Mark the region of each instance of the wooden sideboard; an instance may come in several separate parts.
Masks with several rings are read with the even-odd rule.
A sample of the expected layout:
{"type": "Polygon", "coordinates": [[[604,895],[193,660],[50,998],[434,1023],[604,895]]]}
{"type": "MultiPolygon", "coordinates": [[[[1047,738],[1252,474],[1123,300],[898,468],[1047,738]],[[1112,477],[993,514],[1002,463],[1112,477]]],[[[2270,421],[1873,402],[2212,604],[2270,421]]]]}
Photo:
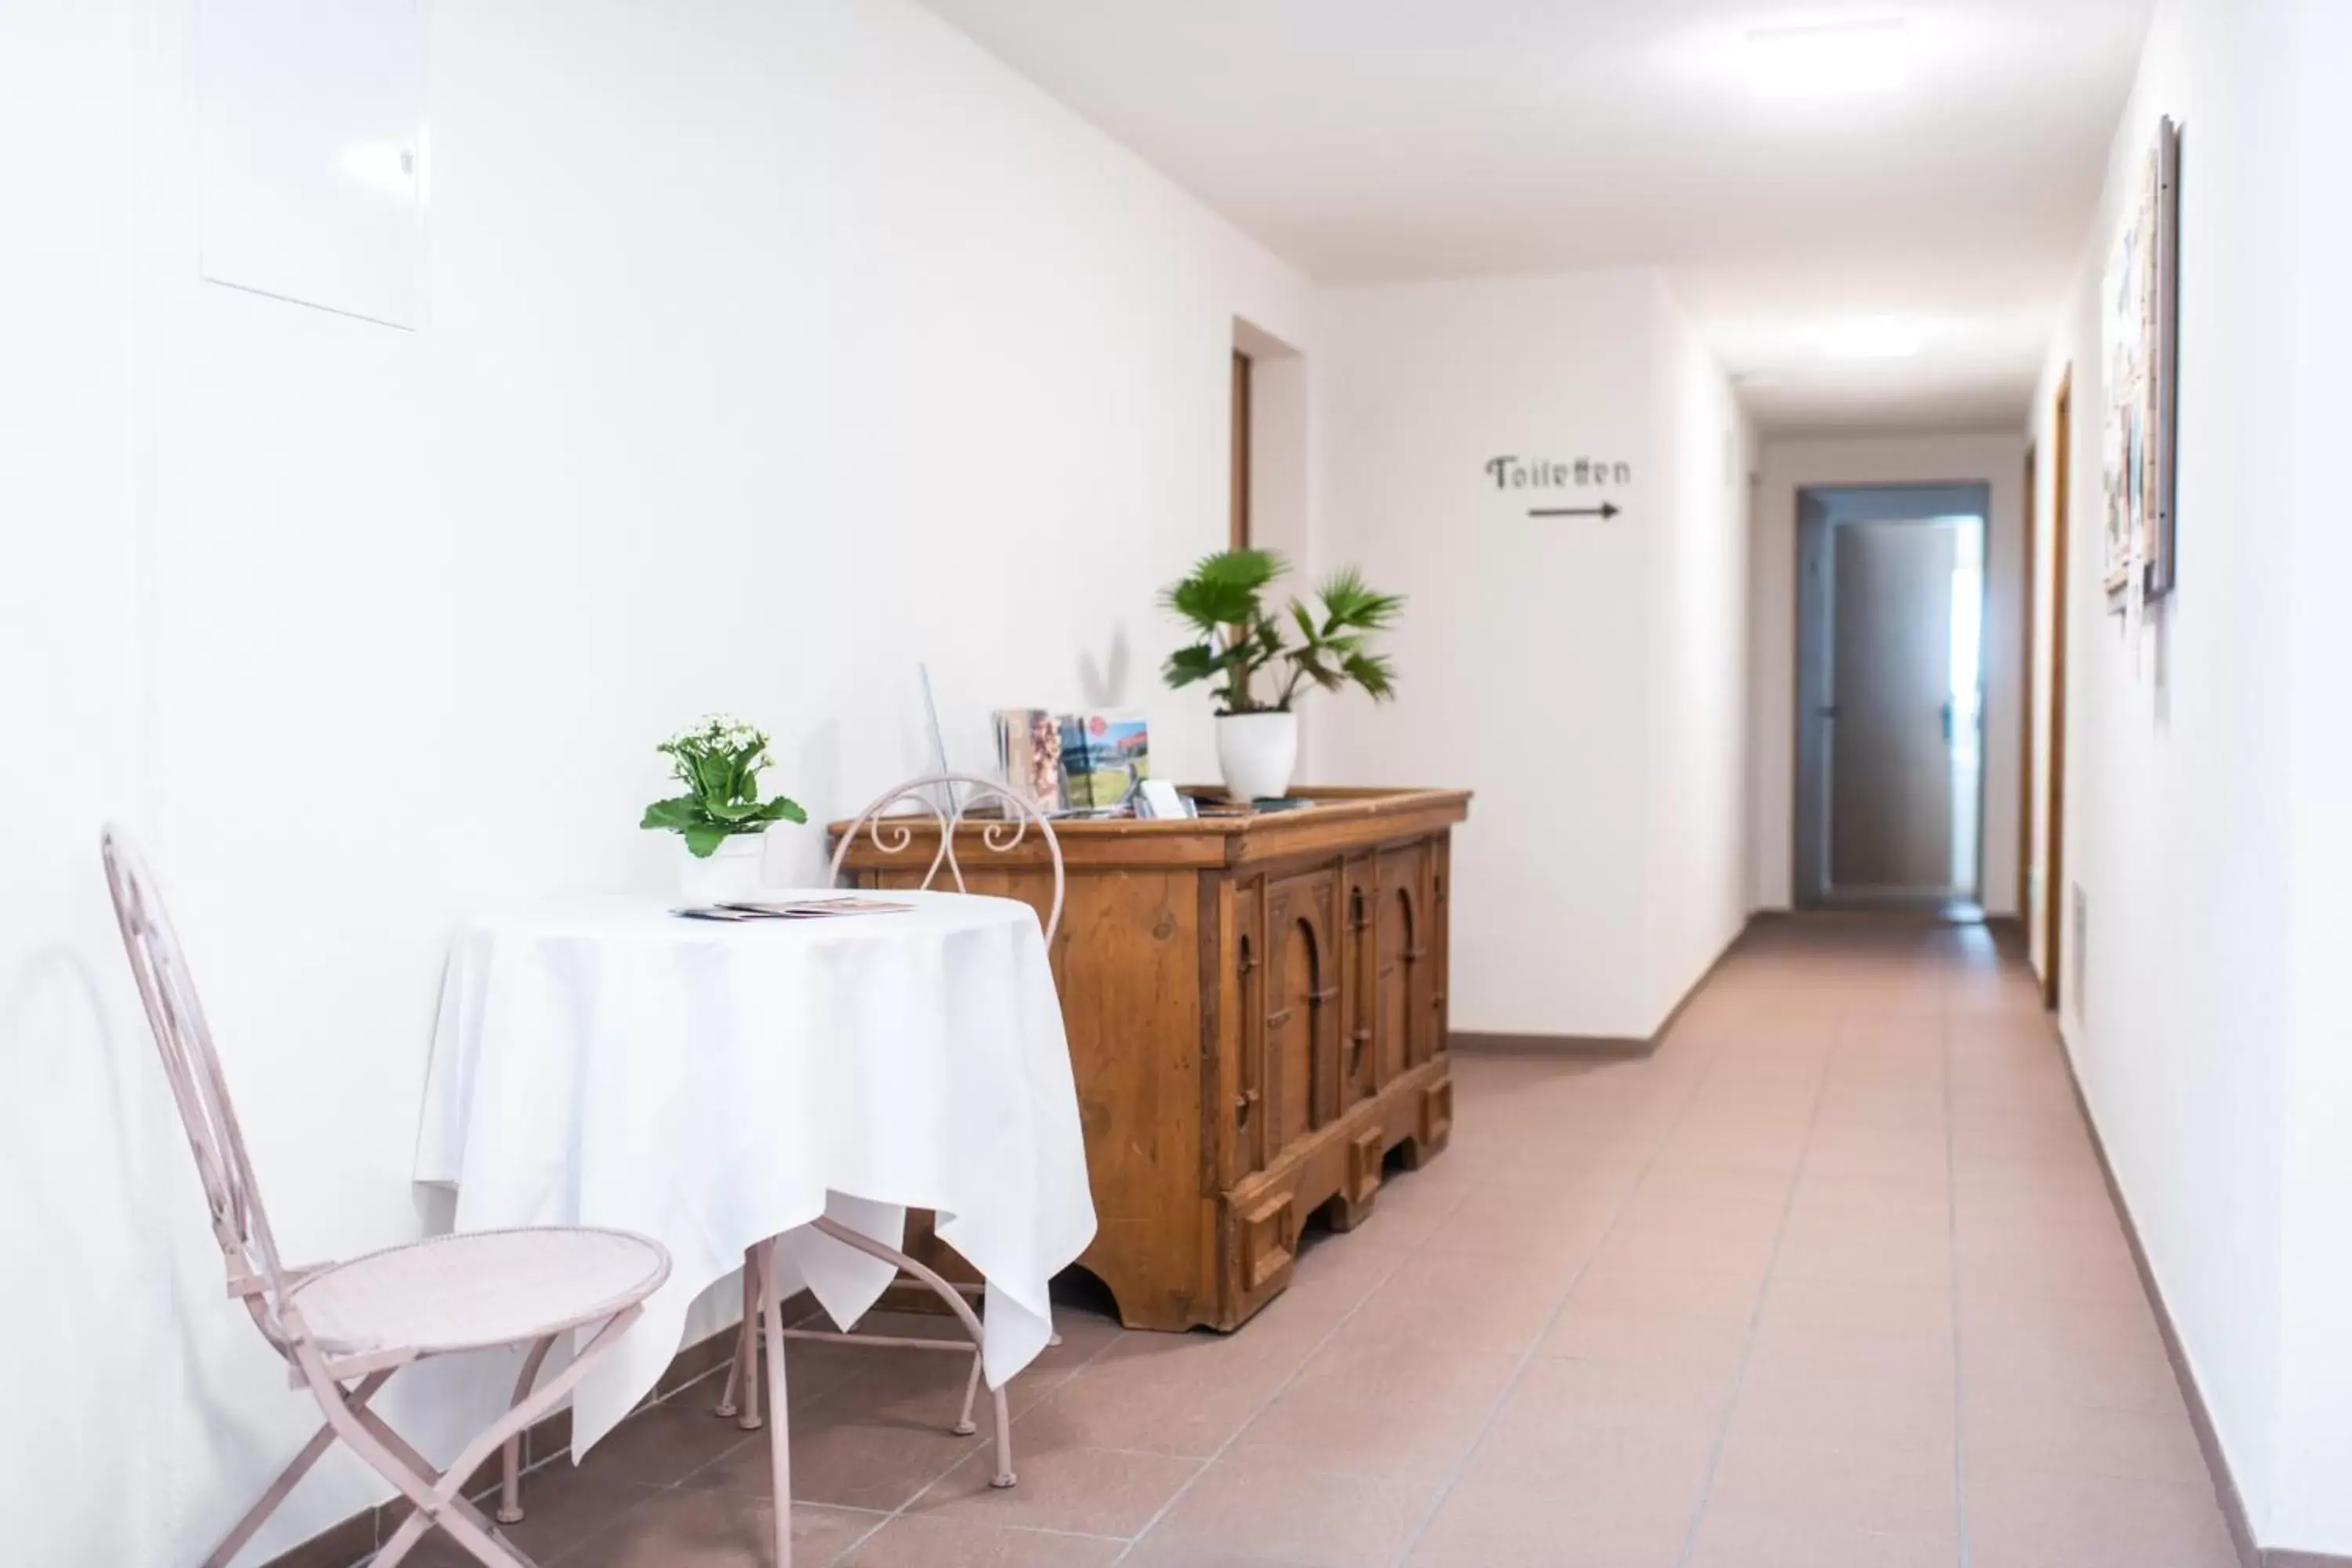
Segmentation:
{"type": "MultiPolygon", "coordinates": [[[[1372,1210],[1391,1151],[1415,1166],[1446,1144],[1453,1117],[1446,1016],[1450,828],[1467,816],[1466,791],[1311,789],[1312,807],[1284,813],[1182,821],[1078,821],[1056,824],[1068,887],[1053,956],[1080,1102],[1099,1231],[1080,1262],[1109,1289],[1129,1328],[1237,1327],[1287,1286],[1301,1228],[1326,1205],[1334,1229],[1349,1230],[1372,1210]]],[[[962,824],[956,847],[970,891],[1023,898],[1045,913],[1053,897],[1050,859],[1038,834],[1000,853],[983,845],[984,823],[962,824]]],[[[893,854],[862,834],[845,863],[860,886],[887,888],[918,883],[939,848],[937,823],[910,817],[908,839],[893,854]]],[[[922,1225],[910,1222],[908,1250],[940,1267],[971,1275],[922,1225]]]]}

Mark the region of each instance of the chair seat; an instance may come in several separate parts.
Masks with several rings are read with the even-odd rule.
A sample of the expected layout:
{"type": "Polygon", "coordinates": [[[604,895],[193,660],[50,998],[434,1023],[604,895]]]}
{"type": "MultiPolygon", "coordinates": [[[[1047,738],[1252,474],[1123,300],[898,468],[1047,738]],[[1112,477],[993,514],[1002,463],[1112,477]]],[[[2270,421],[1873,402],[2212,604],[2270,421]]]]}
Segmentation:
{"type": "Polygon", "coordinates": [[[406,1350],[427,1353],[508,1345],[601,1321],[650,1295],[667,1278],[671,1261],[661,1245],[630,1232],[583,1227],[534,1227],[455,1234],[394,1247],[328,1267],[289,1289],[289,1297],[326,1353],[338,1356],[406,1350]]]}

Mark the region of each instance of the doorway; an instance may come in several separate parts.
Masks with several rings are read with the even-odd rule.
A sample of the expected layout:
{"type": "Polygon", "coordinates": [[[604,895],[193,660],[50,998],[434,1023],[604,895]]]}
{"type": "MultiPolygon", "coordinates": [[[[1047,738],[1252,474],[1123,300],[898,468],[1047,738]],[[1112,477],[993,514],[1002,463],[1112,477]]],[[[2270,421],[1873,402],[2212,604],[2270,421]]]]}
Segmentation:
{"type": "Polygon", "coordinates": [[[1982,644],[1989,485],[1974,484],[1811,488],[1799,491],[1799,715],[1795,889],[1801,907],[1853,907],[1973,914],[1981,883],[1983,773],[1982,644]]]}

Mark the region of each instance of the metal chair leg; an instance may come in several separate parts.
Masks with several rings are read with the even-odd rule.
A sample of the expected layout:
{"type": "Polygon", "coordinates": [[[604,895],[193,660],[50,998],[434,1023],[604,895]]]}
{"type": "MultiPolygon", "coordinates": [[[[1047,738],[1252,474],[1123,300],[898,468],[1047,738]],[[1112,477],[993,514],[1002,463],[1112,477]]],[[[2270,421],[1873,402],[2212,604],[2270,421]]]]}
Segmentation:
{"type": "Polygon", "coordinates": [[[378,1552],[374,1568],[394,1568],[434,1529],[438,1528],[487,1568],[536,1568],[530,1558],[499,1534],[463,1495],[464,1481],[512,1436],[554,1408],[612,1348],[620,1334],[642,1316],[642,1307],[634,1305],[609,1318],[563,1370],[495,1422],[458,1454],[446,1469],[436,1475],[373,1412],[358,1405],[328,1380],[314,1347],[297,1342],[298,1363],[340,1438],[415,1506],[378,1552]]]}
{"type": "Polygon", "coordinates": [[[1012,1438],[1012,1426],[1006,1392],[1000,1387],[992,1390],[997,1465],[991,1485],[997,1488],[1010,1488],[1016,1484],[1017,1478],[1013,1467],[1012,1438]]]}
{"type": "MultiPolygon", "coordinates": [[[[822,1217],[812,1223],[821,1233],[884,1261],[889,1261],[921,1282],[948,1305],[973,1342],[976,1373],[983,1342],[982,1324],[959,1289],[931,1268],[906,1254],[828,1218],[822,1217]]],[[[998,1465],[991,1484],[1003,1489],[1014,1485],[1017,1479],[1012,1465],[1011,1423],[1006,1397],[1002,1389],[992,1390],[998,1465]]],[[[969,1429],[960,1425],[959,1432],[969,1429]]]]}
{"type": "Polygon", "coordinates": [[[738,1336],[734,1358],[715,1414],[722,1417],[737,1417],[748,1405],[748,1415],[738,1424],[745,1430],[755,1430],[761,1426],[757,1376],[760,1311],[762,1294],[760,1272],[755,1260],[756,1247],[745,1251],[742,1276],[742,1319],[738,1336]]]}
{"type": "MultiPolygon", "coordinates": [[[[332,1425],[322,1425],[273,1484],[205,1560],[204,1568],[226,1568],[337,1438],[332,1425]]],[[[370,1374],[348,1397],[353,1407],[362,1407],[393,1375],[389,1370],[370,1374]]]]}
{"type": "MultiPolygon", "coordinates": [[[[496,1516],[498,1522],[508,1525],[521,1522],[525,1516],[520,1502],[520,1473],[523,1434],[520,1429],[507,1439],[503,1450],[500,1502],[496,1516]]],[[[555,1336],[546,1336],[536,1342],[528,1354],[510,1399],[510,1407],[525,1400],[555,1342],[555,1336]]]]}
{"type": "Polygon", "coordinates": [[[983,1373],[982,1358],[979,1347],[975,1346],[972,1354],[972,1362],[959,1417],[953,1430],[957,1436],[970,1436],[977,1430],[972,1415],[977,1394],[983,1373]]]}

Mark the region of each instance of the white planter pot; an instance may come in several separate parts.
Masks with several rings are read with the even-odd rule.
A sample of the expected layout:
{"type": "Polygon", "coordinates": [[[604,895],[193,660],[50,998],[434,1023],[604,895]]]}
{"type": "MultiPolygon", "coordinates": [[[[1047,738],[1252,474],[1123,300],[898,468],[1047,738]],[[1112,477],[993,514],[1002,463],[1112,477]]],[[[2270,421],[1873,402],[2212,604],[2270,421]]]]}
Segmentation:
{"type": "Polygon", "coordinates": [[[762,889],[765,833],[730,835],[707,859],[697,858],[686,847],[682,837],[677,846],[680,893],[686,901],[699,905],[752,898],[762,889]]]}
{"type": "Polygon", "coordinates": [[[1288,788],[1297,758],[1297,715],[1286,710],[1219,716],[1216,720],[1216,742],[1220,768],[1227,792],[1238,799],[1252,800],[1282,796],[1288,788]]]}

